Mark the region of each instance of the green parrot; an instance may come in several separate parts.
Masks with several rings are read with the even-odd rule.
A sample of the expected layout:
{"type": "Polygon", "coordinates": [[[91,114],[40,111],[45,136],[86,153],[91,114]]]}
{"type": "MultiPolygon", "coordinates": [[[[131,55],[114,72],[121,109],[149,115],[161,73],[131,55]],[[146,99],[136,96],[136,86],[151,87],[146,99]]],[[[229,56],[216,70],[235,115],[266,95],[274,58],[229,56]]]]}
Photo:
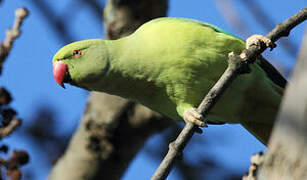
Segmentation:
{"type": "MultiPolygon", "coordinates": [[[[233,52],[238,54],[246,47],[246,43],[239,38],[215,26],[194,20],[182,18],[166,18],[155,19],[143,25],[132,34],[126,37],[116,40],[93,39],[80,41],[69,44],[60,49],[53,58],[53,74],[58,84],[64,87],[64,82],[92,91],[104,92],[134,100],[175,120],[191,121],[200,126],[205,126],[202,116],[196,112],[196,108],[210,89],[217,81],[227,67],[228,53],[233,52]]],[[[281,100],[286,81],[274,67],[264,59],[259,57],[256,62],[250,66],[251,73],[239,76],[231,85],[207,116],[205,122],[212,124],[239,123],[259,139],[262,143],[267,144],[281,100]]]]}

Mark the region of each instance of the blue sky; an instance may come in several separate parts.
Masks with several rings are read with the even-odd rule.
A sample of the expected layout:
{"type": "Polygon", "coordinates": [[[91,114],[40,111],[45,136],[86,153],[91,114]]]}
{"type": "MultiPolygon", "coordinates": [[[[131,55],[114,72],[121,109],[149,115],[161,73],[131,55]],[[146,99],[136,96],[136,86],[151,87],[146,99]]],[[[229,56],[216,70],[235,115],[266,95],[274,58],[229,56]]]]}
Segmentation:
{"type": "MultiPolygon", "coordinates": [[[[57,50],[64,45],[46,21],[32,4],[30,1],[22,0],[4,0],[0,5],[0,40],[4,39],[5,35],[5,30],[12,25],[14,17],[14,11],[17,7],[24,6],[28,8],[30,12],[30,16],[26,19],[22,27],[23,34],[15,43],[13,48],[4,66],[3,73],[0,79],[0,84],[8,89],[11,93],[14,99],[11,105],[18,111],[20,117],[24,120],[24,124],[31,123],[32,114],[38,106],[45,103],[53,108],[59,121],[58,133],[77,127],[78,121],[82,115],[87,99],[87,92],[81,89],[69,86],[65,90],[57,85],[52,75],[52,57],[57,50]]],[[[223,164],[232,170],[242,172],[247,171],[251,154],[265,149],[266,148],[245,130],[238,125],[225,125],[223,126],[209,126],[201,136],[205,136],[211,140],[214,146],[210,148],[210,155],[216,157],[217,161],[223,164]],[[215,142],[217,136],[222,136],[228,143],[215,142]]],[[[217,25],[223,29],[239,36],[241,35],[229,24],[225,21],[224,17],[220,14],[220,10],[214,1],[193,0],[195,1],[170,0],[168,15],[175,17],[184,17],[191,18],[217,25]]],[[[71,33],[79,40],[97,38],[103,37],[103,33],[102,24],[97,22],[87,6],[79,6],[69,8],[78,12],[72,19],[65,22],[71,33]]],[[[260,5],[267,12],[275,23],[282,21],[296,12],[307,4],[307,0],[296,0],[295,3],[288,1],[273,0],[269,1],[261,1],[260,5]]],[[[44,179],[47,175],[49,171],[31,142],[17,135],[13,135],[5,141],[13,147],[19,149],[26,149],[30,152],[31,158],[31,162],[24,168],[36,167],[40,167],[35,179],[44,179]]],[[[125,180],[135,179],[136,175],[140,179],[149,179],[160,162],[153,161],[148,157],[144,151],[141,151],[133,162],[124,176],[125,180]]],[[[245,20],[252,33],[257,34],[265,34],[268,32],[258,24],[242,4],[240,0],[233,3],[240,17],[245,20]]],[[[281,48],[277,48],[272,52],[266,53],[267,57],[280,67],[284,67],[291,70],[295,62],[295,57],[289,55],[281,48]]],[[[49,1],[45,0],[51,7],[56,12],[55,16],[60,16],[60,13],[66,10],[70,1],[57,0],[49,1]]],[[[293,30],[288,38],[292,40],[297,48],[300,46],[304,30],[305,24],[303,24],[293,30]]],[[[198,153],[207,147],[200,147],[196,149],[192,149],[188,147],[185,153],[198,153]]],[[[148,143],[159,143],[159,136],[154,136],[148,143]]],[[[176,179],[178,178],[176,173],[172,173],[169,179],[176,179]]]]}

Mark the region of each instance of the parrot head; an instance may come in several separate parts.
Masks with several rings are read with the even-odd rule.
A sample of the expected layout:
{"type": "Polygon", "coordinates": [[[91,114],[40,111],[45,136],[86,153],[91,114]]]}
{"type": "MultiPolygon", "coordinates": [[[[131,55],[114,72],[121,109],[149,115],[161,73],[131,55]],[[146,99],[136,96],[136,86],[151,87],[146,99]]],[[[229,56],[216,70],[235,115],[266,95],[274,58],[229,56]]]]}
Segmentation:
{"type": "Polygon", "coordinates": [[[94,83],[100,76],[108,71],[108,65],[107,48],[105,44],[104,40],[98,39],[94,39],[90,40],[87,40],[75,42],[67,45],[62,48],[57,52],[53,58],[53,74],[56,81],[59,85],[65,88],[64,83],[66,83],[87,89],[90,89],[88,84],[94,83]]]}

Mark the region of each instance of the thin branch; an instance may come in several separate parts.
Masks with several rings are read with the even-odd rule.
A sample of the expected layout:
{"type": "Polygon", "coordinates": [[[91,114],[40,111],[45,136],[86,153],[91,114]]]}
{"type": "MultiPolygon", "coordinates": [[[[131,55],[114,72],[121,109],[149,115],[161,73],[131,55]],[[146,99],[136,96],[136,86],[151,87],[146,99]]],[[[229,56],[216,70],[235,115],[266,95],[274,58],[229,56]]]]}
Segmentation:
{"type": "MultiPolygon", "coordinates": [[[[9,104],[12,99],[9,92],[1,86],[0,91],[0,114],[1,118],[0,129],[0,140],[5,137],[9,135],[21,125],[22,121],[23,120],[13,117],[17,114],[15,110],[11,108],[3,107],[9,104]]],[[[1,42],[0,47],[0,75],[2,70],[2,66],[10,51],[16,38],[20,36],[21,32],[20,28],[22,23],[24,19],[29,13],[26,8],[19,8],[15,10],[15,18],[14,23],[12,28],[7,30],[5,40],[1,42]]],[[[3,172],[5,168],[5,179],[18,180],[22,179],[22,172],[19,168],[24,165],[28,163],[29,159],[28,153],[24,151],[14,151],[12,155],[6,160],[0,157],[0,171],[3,172]]],[[[7,153],[9,148],[5,145],[0,146],[1,152],[7,153]]],[[[2,173],[0,173],[0,179],[4,179],[2,173]]]]}
{"type": "Polygon", "coordinates": [[[10,103],[12,99],[10,94],[5,88],[1,87],[0,90],[0,106],[9,104],[10,103]]]}
{"type": "Polygon", "coordinates": [[[247,24],[243,16],[238,12],[241,12],[237,10],[235,4],[234,6],[234,1],[230,0],[216,0],[214,1],[217,7],[217,8],[220,12],[220,14],[224,17],[225,21],[233,27],[234,27],[237,32],[240,33],[241,37],[244,38],[248,37],[251,33],[252,34],[251,30],[247,24]]]}
{"type": "Polygon", "coordinates": [[[9,123],[9,124],[3,127],[0,127],[0,139],[1,139],[9,135],[16,129],[20,126],[22,122],[21,120],[17,118],[13,118],[9,123]]]}
{"type": "Polygon", "coordinates": [[[59,37],[61,37],[57,39],[62,43],[65,44],[73,42],[76,38],[69,33],[69,29],[67,26],[67,22],[70,22],[67,20],[65,15],[65,20],[63,17],[59,18],[55,16],[55,11],[48,5],[47,1],[31,0],[29,1],[36,7],[38,11],[45,20],[45,21],[57,35],[59,37]]]}
{"type": "Polygon", "coordinates": [[[22,178],[22,172],[20,169],[22,166],[28,163],[30,159],[29,155],[26,151],[20,150],[14,150],[13,152],[7,160],[1,159],[0,160],[0,167],[2,166],[6,167],[5,174],[6,174],[6,178],[4,179],[17,180],[21,180],[22,178]]]}
{"type": "MultiPolygon", "coordinates": [[[[0,47],[0,75],[2,70],[2,66],[12,47],[15,40],[15,39],[19,37],[21,33],[20,27],[23,22],[24,18],[28,16],[29,13],[27,9],[22,7],[15,10],[15,18],[14,23],[12,28],[7,30],[5,40],[1,42],[0,47]]],[[[0,139],[4,138],[10,134],[17,128],[21,125],[22,120],[15,118],[12,117],[16,115],[16,114],[15,110],[10,109],[9,111],[7,108],[7,111],[3,110],[1,110],[1,114],[4,119],[2,121],[2,126],[0,126],[0,139]],[[5,119],[4,114],[10,114],[5,119]]],[[[2,105],[6,105],[10,103],[12,99],[8,91],[5,89],[1,87],[0,90],[0,109],[2,105]]]]}
{"type": "MultiPolygon", "coordinates": [[[[205,97],[197,109],[197,111],[205,117],[223,93],[229,86],[234,79],[239,75],[243,73],[247,73],[249,71],[248,64],[255,62],[255,57],[262,53],[267,47],[263,44],[259,46],[254,45],[249,48],[244,50],[239,56],[233,53],[229,53],[228,66],[226,70],[218,81],[205,97]]],[[[167,154],[154,174],[151,180],[159,180],[166,179],[170,171],[173,166],[176,159],[181,156],[184,148],[193,135],[197,127],[191,123],[187,123],[177,138],[174,142],[170,143],[169,150],[167,154]]],[[[294,27],[307,19],[307,7],[306,7],[282,23],[279,24],[269,33],[265,36],[273,42],[284,36],[288,36],[290,32],[294,27]]]]}
{"type": "Polygon", "coordinates": [[[20,27],[24,19],[28,14],[28,12],[26,8],[18,8],[15,12],[15,18],[14,23],[12,28],[7,30],[5,39],[0,45],[0,75],[2,70],[2,65],[9,53],[13,45],[14,40],[19,37],[19,36],[21,33],[20,27]]]}
{"type": "Polygon", "coordinates": [[[79,0],[83,3],[87,5],[91,8],[91,12],[94,14],[97,21],[97,22],[101,22],[99,23],[103,22],[103,16],[101,14],[103,13],[101,13],[104,8],[104,4],[103,4],[100,2],[96,0],[79,0]]]}
{"type": "MultiPolygon", "coordinates": [[[[268,31],[274,27],[274,21],[260,6],[255,0],[241,0],[241,1],[251,13],[257,22],[264,28],[268,31]]],[[[297,52],[297,49],[295,45],[291,40],[292,39],[285,39],[281,41],[280,40],[280,44],[283,49],[290,55],[293,57],[295,57],[297,52]]]]}
{"type": "MultiPolygon", "coordinates": [[[[34,6],[36,6],[37,10],[41,13],[42,17],[44,17],[46,21],[54,32],[56,33],[59,38],[58,39],[61,43],[65,44],[73,42],[76,39],[74,35],[71,34],[69,30],[70,30],[68,24],[67,26],[67,22],[72,21],[74,20],[77,15],[81,11],[63,11],[63,13],[58,16],[55,16],[55,12],[49,5],[49,3],[44,1],[30,0],[34,6]]],[[[85,0],[73,1],[73,0],[68,3],[64,9],[68,9],[77,5],[79,7],[84,7],[83,4],[89,5],[97,20],[101,20],[101,10],[103,9],[103,5],[99,5],[101,4],[96,1],[98,0],[85,0]]]]}
{"type": "MultiPolygon", "coordinates": [[[[250,36],[252,34],[251,30],[247,24],[246,20],[238,10],[234,4],[234,1],[230,0],[215,0],[217,7],[220,12],[220,13],[228,23],[229,24],[240,34],[242,38],[246,38],[250,36]]],[[[265,28],[265,31],[269,31],[274,28],[275,24],[271,17],[267,16],[268,15],[262,12],[264,12],[259,6],[259,5],[254,2],[253,1],[253,6],[258,6],[256,7],[252,7],[252,5],[246,5],[247,10],[254,16],[256,21],[264,28],[265,28]]],[[[283,48],[285,52],[294,57],[296,53],[297,49],[295,45],[296,44],[292,42],[290,38],[286,38],[279,41],[279,47],[283,48]]],[[[271,63],[276,64],[278,67],[280,73],[287,77],[289,76],[289,68],[286,67],[285,64],[281,63],[276,58],[275,59],[273,54],[271,54],[269,58],[271,63]]],[[[241,0],[243,4],[247,4],[251,2],[251,0],[249,1],[241,0]]]]}
{"type": "Polygon", "coordinates": [[[256,175],[259,170],[263,164],[264,160],[264,156],[262,152],[255,154],[252,156],[250,162],[251,160],[251,165],[250,165],[248,173],[243,176],[242,179],[243,180],[257,180],[257,179],[256,175]]]}

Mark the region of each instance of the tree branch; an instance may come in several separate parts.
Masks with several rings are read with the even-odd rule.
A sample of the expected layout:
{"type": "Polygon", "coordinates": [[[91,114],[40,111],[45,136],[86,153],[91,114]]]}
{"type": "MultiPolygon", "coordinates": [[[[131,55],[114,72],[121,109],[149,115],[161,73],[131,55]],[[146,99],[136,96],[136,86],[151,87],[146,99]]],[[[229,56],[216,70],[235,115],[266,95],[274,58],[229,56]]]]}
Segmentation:
{"type": "MultiPolygon", "coordinates": [[[[259,1],[251,0],[245,1],[247,0],[241,0],[241,1],[253,16],[258,23],[264,28],[268,31],[274,27],[274,21],[271,16],[268,15],[266,11],[261,8],[259,1]]],[[[295,45],[291,40],[292,39],[284,39],[280,41],[280,44],[284,51],[285,51],[290,55],[293,57],[295,57],[297,53],[297,49],[295,45]]]]}
{"type": "Polygon", "coordinates": [[[2,71],[2,67],[3,63],[8,55],[13,45],[14,40],[19,37],[19,36],[21,33],[20,27],[24,19],[28,14],[28,12],[26,8],[18,8],[15,12],[15,18],[14,23],[12,28],[7,30],[5,39],[0,45],[0,75],[2,71]]]}
{"type": "Polygon", "coordinates": [[[264,155],[263,152],[261,152],[256,154],[255,154],[252,156],[250,162],[251,160],[251,165],[250,165],[248,173],[243,176],[242,179],[243,180],[257,180],[257,176],[256,178],[257,173],[263,164],[264,159],[264,155]]]}
{"type": "Polygon", "coordinates": [[[48,1],[43,1],[33,0],[28,1],[31,2],[33,5],[45,20],[45,22],[49,25],[59,38],[58,39],[61,43],[65,44],[70,43],[76,39],[69,31],[69,29],[67,26],[69,19],[65,19],[67,18],[67,15],[64,16],[64,15],[59,18],[54,15],[56,14],[55,12],[49,5],[48,1]]]}
{"type": "Polygon", "coordinates": [[[1,139],[9,135],[16,129],[20,126],[22,122],[21,120],[17,118],[12,118],[14,119],[10,120],[9,124],[6,126],[0,127],[0,139],[1,139]]]}
{"type": "MultiPolygon", "coordinates": [[[[0,139],[6,137],[16,130],[21,124],[22,120],[15,117],[13,117],[17,114],[16,111],[11,108],[5,107],[7,105],[11,102],[12,99],[9,92],[5,89],[1,87],[0,90],[0,113],[1,117],[0,130],[0,139]]],[[[7,30],[5,39],[0,45],[0,75],[2,71],[2,66],[12,48],[15,39],[19,37],[21,33],[20,27],[24,19],[28,14],[28,11],[24,8],[19,8],[15,10],[15,18],[14,23],[12,28],[7,30]]],[[[25,151],[14,151],[6,161],[1,155],[0,160],[0,171],[3,172],[5,168],[5,178],[8,179],[20,180],[22,177],[22,173],[19,168],[25,164],[27,164],[29,160],[29,154],[25,151]]],[[[3,145],[0,147],[2,152],[7,153],[9,146],[3,145]]],[[[0,173],[0,179],[4,179],[2,173],[0,173]]]]}
{"type": "MultiPolygon", "coordinates": [[[[239,56],[232,53],[229,54],[228,65],[226,70],[221,77],[205,97],[197,109],[197,111],[205,117],[223,93],[229,86],[236,77],[241,74],[249,72],[248,64],[253,63],[255,60],[256,56],[260,55],[267,47],[263,44],[260,46],[253,45],[249,49],[244,50],[239,56]]],[[[182,153],[184,148],[193,135],[197,127],[191,123],[187,123],[182,131],[174,142],[170,143],[169,150],[167,154],[154,174],[151,180],[159,180],[166,179],[170,171],[173,166],[175,161],[182,153]]],[[[284,36],[288,36],[291,30],[297,25],[307,19],[307,8],[304,8],[296,14],[291,17],[282,23],[279,24],[269,33],[265,36],[273,42],[284,36]]]]}
{"type": "MultiPolygon", "coordinates": [[[[16,38],[20,36],[21,32],[20,28],[22,24],[24,19],[28,16],[28,12],[29,13],[27,9],[22,7],[15,10],[15,16],[14,23],[12,28],[7,30],[6,32],[6,36],[5,40],[2,41],[0,45],[0,75],[2,71],[2,66],[12,48],[14,42],[16,38]]],[[[0,108],[1,114],[3,117],[2,121],[3,121],[1,126],[0,124],[0,139],[1,139],[7,136],[13,132],[14,130],[20,126],[22,121],[19,119],[13,117],[16,115],[16,111],[10,108],[5,109],[4,110],[2,106],[10,103],[12,99],[9,93],[6,89],[2,88],[0,88],[0,108]]]]}

